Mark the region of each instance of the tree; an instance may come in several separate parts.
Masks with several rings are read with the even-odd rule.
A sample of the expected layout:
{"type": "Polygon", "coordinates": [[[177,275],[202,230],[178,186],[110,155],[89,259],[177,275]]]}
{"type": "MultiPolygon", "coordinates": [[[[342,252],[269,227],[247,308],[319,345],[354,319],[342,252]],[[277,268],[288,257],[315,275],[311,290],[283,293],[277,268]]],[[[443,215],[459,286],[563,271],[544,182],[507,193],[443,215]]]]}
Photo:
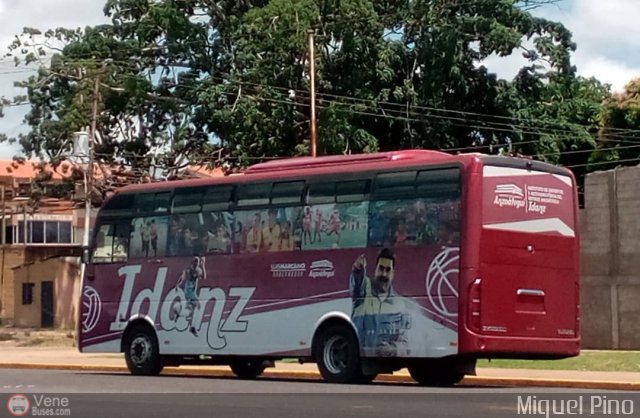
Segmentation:
{"type": "Polygon", "coordinates": [[[68,152],[70,135],[87,124],[87,83],[99,76],[101,84],[98,156],[104,162],[119,161],[145,174],[161,165],[167,177],[173,177],[178,166],[195,162],[215,163],[209,155],[222,148],[227,159],[243,165],[264,158],[308,153],[309,122],[307,29],[316,31],[320,152],[328,153],[361,152],[407,148],[454,149],[485,149],[490,146],[534,155],[557,163],[565,160],[550,153],[592,148],[599,106],[608,91],[596,81],[577,78],[569,57],[575,46],[568,31],[560,24],[531,16],[530,9],[550,1],[487,0],[479,2],[440,0],[242,0],[108,0],[104,9],[112,23],[79,31],[56,30],[43,33],[28,29],[13,47],[28,63],[40,58],[53,40],[63,44],[40,73],[23,84],[33,108],[27,118],[33,132],[20,139],[26,154],[55,158],[68,152]],[[529,63],[513,81],[501,80],[478,63],[492,54],[504,56],[523,51],[529,63]],[[523,48],[525,38],[533,41],[533,48],[523,48]]]}
{"type": "Polygon", "coordinates": [[[601,129],[599,133],[598,148],[591,158],[591,169],[607,169],[622,165],[637,165],[640,161],[640,144],[637,139],[640,132],[640,79],[634,79],[627,84],[623,92],[615,94],[605,101],[602,113],[601,129]]]}

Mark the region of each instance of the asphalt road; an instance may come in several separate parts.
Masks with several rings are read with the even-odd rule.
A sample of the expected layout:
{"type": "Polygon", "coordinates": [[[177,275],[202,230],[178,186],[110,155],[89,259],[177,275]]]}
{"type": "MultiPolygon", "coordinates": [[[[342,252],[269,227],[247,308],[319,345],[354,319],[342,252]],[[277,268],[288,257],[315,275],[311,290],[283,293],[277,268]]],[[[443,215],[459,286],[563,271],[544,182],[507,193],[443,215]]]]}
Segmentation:
{"type": "MultiPolygon", "coordinates": [[[[632,401],[633,414],[640,413],[640,394],[555,390],[463,387],[457,388],[426,388],[411,384],[332,385],[315,381],[268,379],[245,381],[234,378],[172,376],[138,377],[125,374],[91,373],[85,372],[5,369],[0,371],[0,416],[10,416],[6,405],[14,393],[26,394],[33,407],[38,401],[43,412],[43,393],[53,402],[68,397],[65,407],[45,408],[50,413],[76,417],[196,417],[323,418],[360,417],[369,418],[424,417],[518,417],[518,404],[540,405],[539,401],[558,399],[562,401],[573,400],[582,402],[585,416],[609,416],[616,415],[602,408],[590,413],[591,397],[595,396],[632,401]]],[[[540,411],[530,410],[528,416],[541,416],[540,411]]]]}

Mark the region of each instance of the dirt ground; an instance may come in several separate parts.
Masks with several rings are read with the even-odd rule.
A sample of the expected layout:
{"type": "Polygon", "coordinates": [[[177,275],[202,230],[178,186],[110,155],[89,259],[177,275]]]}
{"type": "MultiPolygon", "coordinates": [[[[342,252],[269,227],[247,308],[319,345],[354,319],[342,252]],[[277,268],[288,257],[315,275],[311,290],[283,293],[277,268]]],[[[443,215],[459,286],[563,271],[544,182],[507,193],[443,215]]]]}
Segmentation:
{"type": "Polygon", "coordinates": [[[5,326],[0,326],[0,347],[75,347],[76,343],[75,332],[68,330],[37,329],[21,328],[17,328],[5,326]]]}

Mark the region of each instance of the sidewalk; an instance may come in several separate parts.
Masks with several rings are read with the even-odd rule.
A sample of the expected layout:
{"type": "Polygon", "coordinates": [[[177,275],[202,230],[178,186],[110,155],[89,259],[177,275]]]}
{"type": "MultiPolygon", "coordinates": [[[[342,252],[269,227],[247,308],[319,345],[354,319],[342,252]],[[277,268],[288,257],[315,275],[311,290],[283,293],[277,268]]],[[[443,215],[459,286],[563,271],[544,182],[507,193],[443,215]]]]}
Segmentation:
{"type": "MultiPolygon", "coordinates": [[[[628,372],[602,372],[551,370],[479,368],[476,376],[465,377],[463,385],[480,386],[558,387],[593,389],[628,390],[640,390],[640,373],[628,372]]],[[[128,372],[122,354],[105,354],[79,353],[76,348],[53,347],[0,347],[0,368],[62,369],[67,370],[116,371],[128,372]]],[[[320,379],[316,365],[278,362],[275,367],[267,370],[264,376],[286,378],[320,379]]],[[[177,368],[168,368],[162,373],[183,375],[233,376],[228,367],[222,366],[184,366],[177,368]]],[[[406,370],[402,370],[391,375],[380,375],[378,381],[405,382],[413,382],[406,370]]]]}

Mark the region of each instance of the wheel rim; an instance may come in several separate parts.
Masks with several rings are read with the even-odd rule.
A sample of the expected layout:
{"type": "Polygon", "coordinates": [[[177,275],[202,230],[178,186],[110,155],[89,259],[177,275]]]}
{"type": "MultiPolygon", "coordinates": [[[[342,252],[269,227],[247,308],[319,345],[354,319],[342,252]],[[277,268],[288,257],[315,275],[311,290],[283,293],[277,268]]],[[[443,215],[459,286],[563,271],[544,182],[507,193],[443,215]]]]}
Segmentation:
{"type": "Polygon", "coordinates": [[[323,355],[324,364],[328,371],[333,374],[341,374],[347,367],[349,359],[349,345],[347,340],[341,336],[332,336],[326,343],[324,346],[323,355]]]}
{"type": "Polygon", "coordinates": [[[137,335],[133,340],[130,346],[129,352],[132,363],[136,366],[142,366],[149,361],[152,355],[152,343],[149,337],[145,335],[137,335]]]}

